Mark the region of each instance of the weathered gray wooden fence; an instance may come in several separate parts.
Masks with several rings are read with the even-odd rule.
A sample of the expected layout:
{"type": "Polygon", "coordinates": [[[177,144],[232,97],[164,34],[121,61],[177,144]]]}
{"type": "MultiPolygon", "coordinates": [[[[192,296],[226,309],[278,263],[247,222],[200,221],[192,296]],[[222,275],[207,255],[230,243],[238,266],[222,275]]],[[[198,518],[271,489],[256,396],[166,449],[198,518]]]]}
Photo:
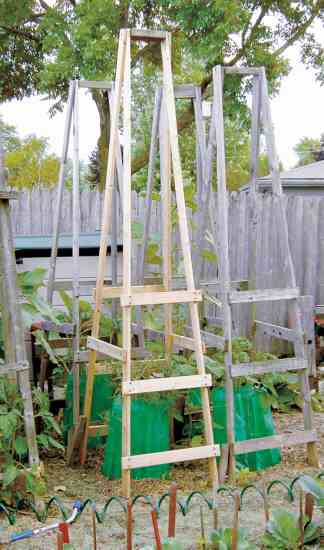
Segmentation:
{"type": "MultiPolygon", "coordinates": [[[[297,282],[302,294],[313,296],[315,304],[324,304],[324,218],[322,214],[324,207],[324,197],[287,196],[286,203],[289,231],[293,260],[295,264],[297,282]]],[[[286,259],[281,249],[276,220],[276,198],[268,194],[259,195],[257,207],[259,212],[260,226],[258,233],[257,256],[257,288],[279,288],[285,286],[286,259]]],[[[51,235],[53,227],[53,215],[56,195],[55,191],[35,190],[21,193],[19,200],[12,203],[13,217],[13,227],[15,235],[51,235]]],[[[250,201],[248,193],[236,193],[230,197],[230,255],[232,280],[248,280],[250,266],[249,235],[249,213],[250,201]]],[[[94,232],[100,229],[102,197],[99,192],[83,191],[81,195],[81,233],[94,232]]],[[[277,302],[264,305],[258,305],[257,318],[284,324],[287,320],[287,309],[285,303],[277,302]]],[[[71,233],[72,195],[65,190],[61,228],[62,233],[71,233]]],[[[245,334],[249,320],[249,306],[238,305],[234,317],[236,333],[245,334]]],[[[161,220],[159,202],[153,202],[150,234],[159,233],[161,229],[161,220]]],[[[144,220],[144,198],[133,193],[133,220],[144,220]]],[[[204,280],[215,280],[216,266],[205,260],[203,274],[204,280]]],[[[181,274],[181,260],[176,253],[175,264],[178,274],[181,274]]],[[[214,306],[210,305],[208,309],[208,316],[217,316],[214,306]]],[[[194,247],[194,221],[189,224],[192,234],[192,242],[194,247]]],[[[192,219],[191,210],[187,214],[192,219]]],[[[177,235],[174,240],[176,249],[177,235]]]]}

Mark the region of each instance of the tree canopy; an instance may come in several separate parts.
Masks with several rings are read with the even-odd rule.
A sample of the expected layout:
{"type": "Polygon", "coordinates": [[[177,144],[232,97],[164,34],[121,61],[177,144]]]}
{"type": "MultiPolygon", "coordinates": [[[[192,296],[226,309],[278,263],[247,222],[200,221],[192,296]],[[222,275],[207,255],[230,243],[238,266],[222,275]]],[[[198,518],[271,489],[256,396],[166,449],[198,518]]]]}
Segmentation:
{"type": "Polygon", "coordinates": [[[56,155],[49,152],[48,139],[31,135],[21,139],[18,135],[15,127],[4,123],[0,117],[0,130],[3,140],[5,152],[5,161],[8,172],[8,184],[16,189],[23,188],[32,188],[36,186],[52,187],[57,183],[59,167],[59,160],[56,155]]]}
{"type": "MultiPolygon", "coordinates": [[[[289,72],[289,65],[284,53],[294,44],[299,44],[303,62],[316,67],[319,80],[324,78],[322,63],[324,56],[322,45],[317,42],[311,29],[315,21],[324,21],[324,0],[301,0],[294,2],[287,0],[195,0],[191,2],[184,0],[119,0],[23,0],[2,0],[0,7],[0,101],[16,97],[20,98],[33,92],[44,93],[55,100],[52,110],[61,109],[66,99],[69,79],[77,77],[89,79],[113,79],[114,75],[119,29],[123,27],[144,27],[168,29],[173,33],[173,57],[176,82],[193,82],[201,86],[205,97],[210,93],[211,69],[217,63],[232,65],[236,64],[265,65],[272,94],[279,89],[281,79],[289,72]]],[[[153,75],[160,66],[160,57],[157,44],[133,44],[133,66],[138,69],[134,72],[137,97],[142,106],[158,81],[153,75]]],[[[249,86],[232,77],[225,82],[225,112],[240,133],[249,130],[246,103],[246,96],[249,86]]],[[[95,90],[93,97],[99,112],[101,132],[98,145],[98,162],[102,165],[107,154],[110,115],[106,95],[95,90]]],[[[138,132],[136,151],[133,161],[133,173],[145,168],[148,158],[148,135],[138,132]]],[[[193,119],[192,105],[182,109],[179,118],[179,131],[191,127],[193,119]]],[[[149,112],[136,115],[148,118],[149,112]]]]}
{"type": "Polygon", "coordinates": [[[324,160],[324,132],[320,138],[315,138],[305,137],[301,138],[295,146],[294,151],[298,157],[298,161],[297,166],[305,165],[322,160],[324,160]]]}

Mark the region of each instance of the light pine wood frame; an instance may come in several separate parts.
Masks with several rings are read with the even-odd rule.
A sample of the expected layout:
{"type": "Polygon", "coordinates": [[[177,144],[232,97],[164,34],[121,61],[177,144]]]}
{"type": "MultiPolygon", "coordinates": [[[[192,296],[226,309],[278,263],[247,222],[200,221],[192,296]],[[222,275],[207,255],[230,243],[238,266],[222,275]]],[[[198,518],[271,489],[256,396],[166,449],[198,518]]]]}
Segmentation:
{"type": "MultiPolygon", "coordinates": [[[[211,482],[214,490],[218,482],[216,457],[219,453],[219,445],[214,445],[213,430],[208,391],[211,381],[205,370],[202,341],[199,322],[198,302],[202,299],[200,291],[195,288],[192,264],[178,140],[174,90],[172,77],[170,33],[164,32],[132,31],[124,29],[120,32],[111,129],[98,270],[95,294],[95,309],[91,336],[88,340],[90,349],[90,363],[88,371],[84,413],[86,423],[81,452],[81,462],[85,462],[89,427],[89,422],[97,351],[121,358],[123,379],[122,434],[122,488],[124,496],[129,497],[131,489],[130,477],[131,469],[139,464],[146,465],[203,458],[208,458],[211,482]],[[131,79],[131,39],[150,41],[152,37],[161,43],[163,75],[162,101],[163,105],[159,124],[163,214],[163,236],[162,240],[163,262],[163,289],[143,286],[132,287],[131,270],[131,79]],[[164,391],[186,387],[201,387],[206,446],[200,448],[149,455],[131,456],[131,394],[140,392],[164,391]],[[197,365],[197,375],[188,377],[173,377],[165,379],[135,381],[131,379],[131,333],[132,327],[131,308],[147,304],[165,304],[165,327],[166,359],[171,354],[175,341],[181,341],[183,345],[194,348],[197,365]],[[112,197],[114,181],[116,140],[121,100],[123,104],[123,134],[124,140],[122,197],[123,215],[123,281],[120,290],[104,288],[104,270],[106,262],[106,252],[107,238],[110,228],[112,197]],[[122,310],[122,348],[99,341],[99,328],[102,300],[110,294],[119,297],[122,310]],[[185,273],[185,290],[172,290],[171,243],[171,168],[175,186],[175,194],[185,273]],[[191,320],[192,338],[172,334],[172,303],[188,303],[191,320]]],[[[154,126],[158,125],[156,116],[154,126]]]]}

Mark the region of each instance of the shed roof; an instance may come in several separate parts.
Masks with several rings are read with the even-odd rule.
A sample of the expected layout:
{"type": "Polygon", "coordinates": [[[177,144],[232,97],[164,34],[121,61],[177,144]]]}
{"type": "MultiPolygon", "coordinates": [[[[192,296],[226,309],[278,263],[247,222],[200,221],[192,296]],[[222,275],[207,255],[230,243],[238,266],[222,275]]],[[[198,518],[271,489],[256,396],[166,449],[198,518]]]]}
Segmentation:
{"type": "MultiPolygon", "coordinates": [[[[52,235],[19,235],[14,238],[15,244],[15,250],[50,250],[52,246],[52,235]]],[[[100,232],[95,232],[93,233],[80,234],[80,249],[86,249],[99,248],[100,244],[100,232]]],[[[59,238],[59,243],[58,248],[62,250],[72,249],[72,234],[62,234],[59,238]]],[[[108,247],[111,243],[109,237],[108,239],[108,247]]]]}
{"type": "MultiPolygon", "coordinates": [[[[284,189],[295,190],[313,191],[324,192],[324,160],[294,168],[280,173],[281,182],[284,189]]],[[[257,179],[257,184],[260,191],[269,189],[271,184],[271,174],[257,179]]],[[[250,186],[250,182],[241,187],[241,191],[247,191],[250,186]]]]}
{"type": "MultiPolygon", "coordinates": [[[[320,181],[324,183],[324,160],[293,168],[287,171],[281,172],[281,179],[291,181],[289,180],[316,181],[320,181]]],[[[269,180],[271,176],[269,175],[258,179],[260,181],[264,181],[269,180]]]]}

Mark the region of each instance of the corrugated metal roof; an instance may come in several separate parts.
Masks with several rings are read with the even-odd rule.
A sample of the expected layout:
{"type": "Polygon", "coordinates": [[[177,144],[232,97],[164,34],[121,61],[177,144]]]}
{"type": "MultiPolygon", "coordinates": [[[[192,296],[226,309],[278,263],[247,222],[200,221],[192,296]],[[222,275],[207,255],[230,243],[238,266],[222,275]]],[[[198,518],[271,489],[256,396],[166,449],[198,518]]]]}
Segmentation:
{"type": "MultiPolygon", "coordinates": [[[[47,250],[52,248],[52,235],[20,235],[15,237],[15,246],[16,250],[47,250]]],[[[80,234],[80,248],[98,248],[100,245],[100,232],[96,232],[94,233],[80,234]]],[[[72,249],[72,234],[65,234],[60,236],[59,241],[59,249],[72,249]]],[[[108,239],[108,245],[110,245],[110,239],[108,239]]]]}

